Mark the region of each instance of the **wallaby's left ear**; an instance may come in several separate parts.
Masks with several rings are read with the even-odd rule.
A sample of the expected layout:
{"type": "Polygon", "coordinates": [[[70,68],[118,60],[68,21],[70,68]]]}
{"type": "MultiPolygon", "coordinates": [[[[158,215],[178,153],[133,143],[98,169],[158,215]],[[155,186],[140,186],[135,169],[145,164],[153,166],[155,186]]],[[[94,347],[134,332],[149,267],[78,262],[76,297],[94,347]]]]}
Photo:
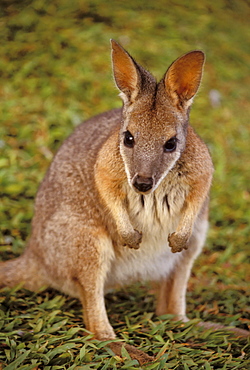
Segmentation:
{"type": "Polygon", "coordinates": [[[121,91],[121,95],[124,101],[133,102],[138,94],[140,87],[141,80],[139,71],[133,58],[115,41],[111,39],[112,55],[112,60],[114,77],[117,87],[121,91]]]}
{"type": "Polygon", "coordinates": [[[164,78],[165,87],[167,92],[173,100],[174,104],[180,107],[187,108],[192,104],[192,99],[196,93],[200,85],[205,57],[204,53],[201,51],[193,51],[184,55],[178,59],[174,62],[172,64],[167,71],[164,78]]]}

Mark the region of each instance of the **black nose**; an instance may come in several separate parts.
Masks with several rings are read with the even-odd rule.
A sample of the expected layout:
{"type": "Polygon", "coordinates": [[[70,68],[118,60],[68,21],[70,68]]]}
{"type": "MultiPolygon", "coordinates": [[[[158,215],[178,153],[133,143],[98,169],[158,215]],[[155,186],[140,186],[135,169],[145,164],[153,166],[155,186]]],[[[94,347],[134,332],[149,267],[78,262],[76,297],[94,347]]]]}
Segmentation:
{"type": "Polygon", "coordinates": [[[137,175],[133,182],[133,186],[138,190],[143,193],[144,193],[150,190],[153,186],[153,178],[149,177],[151,178],[142,177],[138,175],[137,175]]]}

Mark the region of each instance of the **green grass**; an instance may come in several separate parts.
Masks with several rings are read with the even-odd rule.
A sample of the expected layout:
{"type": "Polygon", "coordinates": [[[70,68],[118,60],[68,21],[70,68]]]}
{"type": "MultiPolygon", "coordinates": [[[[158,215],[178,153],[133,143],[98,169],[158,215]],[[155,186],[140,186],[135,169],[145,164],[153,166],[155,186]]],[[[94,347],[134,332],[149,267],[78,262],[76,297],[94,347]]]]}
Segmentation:
{"type": "MultiPolygon", "coordinates": [[[[101,112],[121,105],[111,74],[109,38],[113,38],[121,42],[138,61],[160,79],[170,63],[182,54],[193,49],[203,49],[207,57],[202,87],[195,101],[191,116],[191,123],[209,146],[216,168],[211,195],[211,226],[206,245],[193,270],[187,297],[187,309],[192,320],[189,324],[172,323],[169,317],[157,318],[154,314],[154,297],[149,286],[136,285],[107,296],[107,306],[110,319],[119,337],[157,357],[157,361],[144,369],[250,369],[249,345],[247,340],[234,338],[223,332],[204,332],[194,326],[197,319],[209,320],[246,329],[249,325],[250,289],[249,247],[250,237],[250,182],[249,159],[250,128],[249,123],[250,77],[249,73],[250,59],[249,27],[250,3],[246,0],[158,1],[123,1],[30,0],[18,1],[2,0],[0,6],[0,67],[1,71],[0,82],[0,226],[0,249],[3,260],[17,256],[22,252],[30,230],[34,196],[54,153],[61,143],[82,120],[101,112]],[[213,88],[220,93],[221,98],[219,107],[212,107],[208,94],[213,88]]],[[[3,289],[0,298],[0,361],[5,369],[137,369],[140,365],[128,358],[114,356],[105,344],[90,339],[91,335],[84,330],[80,303],[49,289],[36,294],[20,289],[15,290],[3,289]]]]}

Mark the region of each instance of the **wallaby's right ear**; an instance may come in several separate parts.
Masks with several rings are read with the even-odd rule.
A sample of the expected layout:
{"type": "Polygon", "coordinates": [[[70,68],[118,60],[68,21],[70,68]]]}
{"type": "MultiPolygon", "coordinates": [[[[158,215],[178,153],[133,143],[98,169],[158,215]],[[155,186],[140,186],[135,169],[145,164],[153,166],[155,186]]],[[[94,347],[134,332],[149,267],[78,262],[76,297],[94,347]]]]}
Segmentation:
{"type": "Polygon", "coordinates": [[[125,103],[130,102],[128,103],[133,103],[138,95],[140,83],[141,81],[140,74],[137,67],[135,62],[131,56],[115,41],[111,39],[112,53],[112,60],[114,77],[116,84],[118,88],[121,92],[121,96],[125,103]]]}
{"type": "Polygon", "coordinates": [[[183,107],[187,109],[191,104],[192,100],[198,89],[201,81],[202,73],[203,66],[205,57],[202,51],[196,50],[198,51],[192,51],[186,54],[174,61],[167,71],[164,80],[165,84],[165,88],[175,104],[179,106],[183,107]]]}

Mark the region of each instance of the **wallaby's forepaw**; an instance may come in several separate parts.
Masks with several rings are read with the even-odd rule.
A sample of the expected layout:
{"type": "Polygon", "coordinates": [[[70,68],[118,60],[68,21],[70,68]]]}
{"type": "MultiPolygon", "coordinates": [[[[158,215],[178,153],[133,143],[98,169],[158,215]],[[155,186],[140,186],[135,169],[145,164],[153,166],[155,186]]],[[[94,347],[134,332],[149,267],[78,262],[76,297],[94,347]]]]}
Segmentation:
{"type": "Polygon", "coordinates": [[[123,246],[130,247],[128,248],[135,249],[139,249],[141,241],[142,241],[142,233],[136,230],[133,230],[133,232],[127,233],[122,235],[122,242],[123,246]]]}
{"type": "Polygon", "coordinates": [[[169,245],[173,253],[180,252],[184,249],[187,250],[188,248],[188,242],[187,238],[177,233],[173,233],[169,235],[168,238],[169,245]]]}

